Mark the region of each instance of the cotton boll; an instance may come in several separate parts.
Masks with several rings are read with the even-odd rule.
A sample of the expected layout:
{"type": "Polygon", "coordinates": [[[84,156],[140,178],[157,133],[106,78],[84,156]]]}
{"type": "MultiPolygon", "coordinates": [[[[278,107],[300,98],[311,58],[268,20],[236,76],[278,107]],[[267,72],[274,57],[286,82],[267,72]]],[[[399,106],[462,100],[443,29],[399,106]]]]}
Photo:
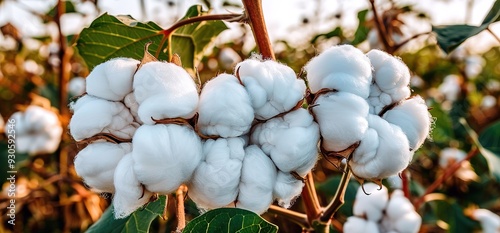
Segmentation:
{"type": "Polygon", "coordinates": [[[131,143],[122,143],[118,144],[107,142],[94,142],[86,147],[78,153],[74,161],[76,173],[83,178],[84,182],[96,192],[107,192],[111,193],[114,192],[113,175],[116,167],[125,154],[128,154],[132,150],[131,143]]]}
{"type": "Polygon", "coordinates": [[[370,130],[370,135],[365,137],[360,144],[361,148],[363,144],[363,149],[355,151],[352,158],[349,163],[354,174],[360,178],[371,179],[382,179],[397,174],[409,165],[413,154],[409,149],[409,143],[403,131],[397,126],[389,123],[380,117],[379,116],[370,114],[367,119],[368,119],[369,127],[375,131],[370,130]],[[375,132],[378,138],[378,140],[375,139],[375,132]],[[375,154],[372,152],[377,148],[375,154]],[[378,145],[374,144],[378,141],[378,145]]]}
{"type": "Polygon", "coordinates": [[[133,168],[134,166],[134,162],[131,154],[127,154],[121,159],[116,168],[114,174],[114,180],[115,192],[113,197],[114,215],[116,219],[124,218],[128,216],[133,212],[144,205],[147,204],[153,193],[146,189],[141,184],[137,179],[133,168]]]}
{"type": "Polygon", "coordinates": [[[481,73],[486,62],[481,56],[477,55],[470,55],[472,56],[468,56],[465,60],[465,73],[468,78],[473,79],[475,78],[481,73]]]}
{"type": "Polygon", "coordinates": [[[350,45],[340,45],[331,47],[309,61],[309,62],[305,67],[309,86],[312,92],[315,93],[324,88],[334,89],[343,92],[349,92],[365,99],[368,97],[370,85],[372,81],[372,71],[370,61],[367,56],[358,49],[350,45]]]}
{"type": "Polygon", "coordinates": [[[238,188],[240,181],[242,162],[245,155],[244,147],[246,144],[245,140],[241,138],[220,138],[216,140],[209,139],[203,143],[203,151],[205,159],[196,169],[189,185],[188,186],[190,198],[196,203],[198,208],[211,209],[218,208],[226,206],[234,202],[238,195],[238,188]]]}
{"type": "Polygon", "coordinates": [[[440,153],[439,164],[441,168],[445,168],[449,167],[452,163],[457,162],[462,160],[466,157],[467,153],[465,151],[455,148],[443,148],[440,153]]]}
{"type": "Polygon", "coordinates": [[[182,68],[172,63],[160,62],[150,62],[143,65],[135,74],[133,84],[135,98],[139,105],[138,113],[141,120],[146,124],[152,124],[156,123],[151,118],[158,120],[162,119],[179,117],[187,119],[192,118],[195,114],[198,103],[198,93],[196,85],[190,75],[182,68]]]}
{"type": "Polygon", "coordinates": [[[395,231],[401,233],[416,233],[419,231],[422,219],[415,211],[413,206],[409,200],[404,196],[403,191],[399,190],[395,190],[391,195],[390,199],[385,210],[386,215],[384,217],[382,221],[382,226],[388,231],[395,231]]]}
{"type": "Polygon", "coordinates": [[[404,101],[400,104],[396,106],[392,109],[386,112],[383,117],[387,121],[400,127],[408,138],[410,145],[411,150],[417,150],[423,143],[428,136],[431,129],[432,117],[428,111],[428,109],[425,102],[420,96],[416,96],[412,98],[404,101]]]}
{"type": "Polygon", "coordinates": [[[248,59],[239,63],[235,69],[236,75],[240,78],[252,100],[252,104],[255,111],[255,117],[260,120],[265,120],[273,117],[281,113],[288,111],[297,105],[297,102],[304,98],[306,86],[303,80],[298,79],[294,71],[289,67],[272,60],[262,61],[255,59],[248,59]]]}
{"type": "Polygon", "coordinates": [[[386,179],[388,184],[389,184],[389,187],[393,189],[401,189],[403,188],[403,184],[402,179],[399,175],[395,175],[391,176],[386,179]]]}
{"type": "Polygon", "coordinates": [[[139,105],[136,100],[133,91],[125,96],[124,101],[123,101],[125,105],[133,116],[135,121],[140,124],[142,125],[143,123],[140,119],[138,115],[138,111],[139,105]]]}
{"type": "MultiPolygon", "coordinates": [[[[51,153],[55,152],[59,146],[61,140],[62,128],[58,117],[54,112],[38,106],[31,105],[23,112],[17,112],[13,114],[7,122],[14,121],[14,127],[16,139],[15,142],[17,152],[22,153],[36,154],[51,153]]],[[[7,123],[6,128],[10,130],[10,123],[7,123]]]]}
{"type": "Polygon", "coordinates": [[[86,83],[85,78],[79,77],[75,77],[70,80],[68,84],[68,92],[73,96],[79,96],[85,93],[86,89],[86,87],[85,89],[86,83]]]}
{"type": "Polygon", "coordinates": [[[245,156],[243,162],[241,173],[241,178],[239,188],[239,192],[236,207],[252,211],[258,214],[261,214],[267,210],[272,203],[273,199],[273,192],[276,181],[277,171],[271,159],[265,155],[263,151],[255,145],[251,145],[245,149],[245,156]]]}
{"type": "Polygon", "coordinates": [[[486,209],[477,209],[472,212],[472,218],[480,222],[483,233],[496,233],[500,232],[500,216],[499,216],[492,212],[486,209]]]}
{"type": "Polygon", "coordinates": [[[250,98],[244,87],[240,84],[235,76],[227,74],[220,74],[220,75],[206,83],[201,93],[198,108],[199,117],[197,125],[202,134],[207,135],[218,135],[222,137],[236,137],[247,133],[250,129],[254,116],[254,111],[251,104],[250,98]]]}
{"type": "Polygon", "coordinates": [[[388,192],[386,187],[382,186],[382,189],[379,190],[379,185],[372,183],[364,183],[364,190],[371,195],[366,194],[361,187],[358,188],[355,201],[353,207],[353,214],[359,217],[366,217],[367,220],[371,221],[376,222],[382,219],[384,209],[387,203],[388,199],[388,192]]]}
{"type": "Polygon", "coordinates": [[[323,138],[323,145],[326,150],[331,151],[342,151],[362,139],[368,127],[368,123],[366,119],[369,109],[367,102],[362,98],[353,94],[345,92],[339,92],[322,95],[315,102],[316,106],[312,108],[315,118],[319,125],[321,134],[323,138]]]}
{"type": "Polygon", "coordinates": [[[182,184],[188,183],[194,171],[202,159],[202,151],[201,140],[191,127],[172,124],[165,125],[143,125],[138,128],[133,138],[133,148],[132,156],[134,160],[134,170],[138,180],[145,185],[148,190],[164,194],[168,194],[176,190],[182,184]]]}
{"type": "Polygon", "coordinates": [[[460,86],[462,81],[460,77],[457,75],[452,74],[445,77],[443,82],[439,85],[438,89],[444,96],[446,100],[455,101],[461,91],[461,90],[460,86]]]}
{"type": "Polygon", "coordinates": [[[295,200],[301,193],[304,184],[302,181],[295,178],[290,173],[286,173],[282,171],[278,171],[276,181],[273,192],[273,197],[277,200],[279,205],[285,208],[290,208],[295,200]]]}
{"type": "Polygon", "coordinates": [[[140,61],[130,58],[115,58],[100,64],[95,67],[86,79],[86,89],[88,94],[108,100],[113,101],[121,101],[126,95],[132,91],[132,84],[134,73],[140,61]]]}
{"type": "Polygon", "coordinates": [[[70,107],[73,112],[69,127],[71,134],[76,141],[79,141],[93,136],[99,133],[109,133],[120,138],[131,139],[138,125],[133,123],[134,119],[129,110],[123,103],[109,101],[89,95],[85,95],[77,100],[76,102],[70,104],[70,107]]]}
{"type": "Polygon", "coordinates": [[[223,68],[228,69],[232,68],[233,67],[238,63],[242,60],[241,59],[240,55],[231,48],[227,47],[226,48],[222,48],[219,55],[219,61],[223,68]]]}
{"type": "Polygon", "coordinates": [[[368,221],[362,218],[354,216],[352,216],[347,218],[347,222],[343,225],[343,231],[347,233],[369,233],[367,232],[374,233],[378,233],[380,232],[376,223],[371,221],[368,221]]]}
{"type": "Polygon", "coordinates": [[[313,118],[307,110],[301,108],[291,112],[281,117],[271,119],[266,122],[256,126],[251,135],[251,142],[259,146],[266,154],[270,156],[273,161],[280,170],[287,173],[295,171],[303,177],[313,168],[318,158],[317,145],[319,141],[319,129],[318,124],[314,122],[313,118]]]}

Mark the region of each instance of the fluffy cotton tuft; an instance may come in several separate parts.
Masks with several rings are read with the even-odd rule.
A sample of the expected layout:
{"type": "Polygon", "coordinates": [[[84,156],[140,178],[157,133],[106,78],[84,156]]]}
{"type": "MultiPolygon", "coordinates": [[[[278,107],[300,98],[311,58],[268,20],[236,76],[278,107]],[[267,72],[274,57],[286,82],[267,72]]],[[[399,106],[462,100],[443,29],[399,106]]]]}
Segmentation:
{"type": "Polygon", "coordinates": [[[86,83],[85,78],[79,77],[75,77],[71,79],[68,84],[68,92],[73,96],[79,96],[85,93],[86,89],[86,83]]]}
{"type": "Polygon", "coordinates": [[[150,62],[143,65],[135,74],[133,83],[134,93],[137,102],[139,103],[138,114],[141,120],[146,124],[154,124],[153,118],[157,120],[169,118],[175,118],[179,117],[187,119],[192,118],[195,114],[198,103],[198,93],[196,85],[190,75],[182,68],[172,63],[162,62],[150,62]]]}
{"type": "Polygon", "coordinates": [[[136,100],[133,91],[125,96],[124,101],[123,101],[125,105],[133,116],[135,121],[140,124],[142,125],[143,123],[140,119],[138,115],[138,111],[139,105],[136,100]]]}
{"type": "MultiPolygon", "coordinates": [[[[58,116],[54,112],[38,106],[31,105],[23,112],[17,112],[13,114],[7,122],[14,120],[14,127],[16,139],[15,141],[17,152],[21,153],[38,154],[55,152],[59,146],[61,140],[62,128],[58,116]]],[[[8,123],[4,128],[9,129],[12,124],[8,123]]]]}
{"type": "Polygon", "coordinates": [[[455,101],[458,97],[461,91],[461,87],[462,79],[460,76],[453,74],[449,74],[451,75],[446,76],[443,81],[438,88],[439,92],[443,94],[446,100],[455,101]]]}
{"type": "Polygon", "coordinates": [[[274,118],[269,120],[264,123],[258,124],[254,129],[251,135],[251,142],[257,145],[268,155],[269,155],[277,167],[282,171],[287,173],[295,171],[303,177],[313,168],[318,158],[317,146],[319,139],[319,129],[318,124],[314,122],[313,118],[306,109],[298,109],[287,114],[281,117],[274,118]]]}
{"type": "Polygon", "coordinates": [[[190,179],[194,171],[202,159],[202,149],[201,140],[191,127],[172,124],[164,125],[143,125],[138,128],[133,138],[133,149],[132,156],[134,160],[134,170],[138,180],[145,185],[148,190],[164,194],[168,194],[176,190],[182,184],[187,183],[190,179]]]}
{"type": "Polygon", "coordinates": [[[238,64],[235,69],[235,75],[239,76],[247,91],[250,96],[253,107],[255,111],[255,117],[260,120],[265,120],[273,117],[279,114],[290,110],[304,97],[306,87],[304,81],[297,78],[296,74],[290,67],[271,60],[262,61],[255,59],[247,59],[238,64]]]}
{"type": "Polygon", "coordinates": [[[391,195],[390,199],[385,210],[385,215],[382,221],[382,227],[387,231],[394,231],[400,233],[416,233],[419,231],[422,220],[420,216],[414,209],[414,208],[410,201],[404,196],[403,191],[399,190],[395,190],[391,195]]]}
{"type": "Polygon", "coordinates": [[[115,193],[113,197],[114,215],[116,219],[124,218],[128,216],[133,212],[147,203],[153,194],[153,193],[144,188],[141,184],[137,179],[133,168],[134,166],[134,162],[131,154],[126,154],[120,161],[115,169],[114,178],[115,193]]]}
{"type": "Polygon", "coordinates": [[[220,138],[216,140],[208,139],[203,145],[203,151],[205,159],[196,169],[189,185],[188,184],[189,195],[199,208],[208,209],[220,208],[228,205],[234,202],[238,195],[238,188],[240,181],[242,162],[245,155],[244,147],[246,144],[245,140],[241,138],[220,138]]]}
{"type": "Polygon", "coordinates": [[[341,45],[339,46],[334,46],[326,50],[319,55],[309,61],[309,62],[305,67],[309,86],[312,92],[315,93],[324,88],[333,89],[343,92],[349,92],[359,96],[365,100],[369,94],[369,88],[372,81],[372,72],[370,62],[367,56],[358,49],[351,45],[341,45]]]}
{"type": "Polygon", "coordinates": [[[399,126],[403,131],[407,137],[410,144],[411,150],[417,150],[423,143],[428,136],[431,129],[432,117],[428,111],[424,100],[420,96],[416,96],[412,98],[407,100],[396,106],[392,109],[386,112],[382,117],[390,123],[399,126]]]}
{"type": "Polygon", "coordinates": [[[399,59],[380,50],[372,50],[365,55],[369,58],[374,70],[373,76],[374,82],[371,88],[369,101],[371,106],[373,106],[375,110],[371,114],[376,114],[386,105],[400,101],[410,96],[411,93],[409,87],[410,78],[411,76],[408,67],[399,59]]]}
{"type": "Polygon", "coordinates": [[[352,217],[347,218],[347,222],[343,225],[343,231],[347,233],[369,233],[367,232],[374,233],[378,233],[380,232],[376,223],[371,221],[368,221],[362,218],[354,216],[350,216],[352,217]]]}
{"type": "Polygon", "coordinates": [[[258,214],[261,214],[267,210],[272,203],[273,199],[273,191],[276,181],[277,171],[271,159],[267,156],[264,153],[260,148],[252,144],[245,149],[245,157],[244,157],[239,188],[239,192],[236,207],[252,211],[258,214]]]}
{"type": "Polygon", "coordinates": [[[134,73],[140,61],[130,58],[115,58],[100,64],[95,67],[86,79],[86,89],[88,94],[108,100],[113,101],[122,101],[126,95],[132,91],[132,85],[134,73]]]}
{"type": "Polygon", "coordinates": [[[383,214],[383,210],[384,210],[388,201],[388,191],[386,187],[382,186],[382,189],[379,190],[379,185],[372,183],[364,183],[364,189],[369,195],[366,194],[361,187],[358,188],[355,201],[353,207],[353,214],[357,216],[364,217],[370,221],[376,222],[382,219],[383,214]]]}
{"type": "Polygon", "coordinates": [[[368,117],[369,129],[362,140],[359,146],[355,151],[352,158],[349,162],[353,172],[357,177],[368,179],[382,179],[397,174],[407,167],[411,160],[413,153],[410,152],[408,139],[402,130],[397,126],[389,123],[380,117],[379,116],[370,114],[368,117]]]}
{"type": "Polygon", "coordinates": [[[279,171],[277,175],[276,182],[273,192],[273,197],[277,200],[279,205],[285,208],[290,208],[294,201],[300,194],[304,185],[302,181],[297,179],[290,174],[285,172],[279,171]]]}
{"type": "Polygon", "coordinates": [[[207,135],[218,135],[222,137],[236,137],[247,133],[250,129],[254,116],[254,111],[251,104],[250,97],[243,86],[239,82],[235,76],[227,74],[220,74],[219,76],[207,82],[201,92],[198,108],[199,117],[197,125],[202,134],[207,135]]]}
{"type": "Polygon", "coordinates": [[[122,158],[132,150],[131,143],[122,143],[118,144],[107,142],[94,142],[86,147],[78,153],[74,161],[76,173],[83,178],[84,182],[96,192],[106,192],[113,193],[114,189],[113,178],[115,169],[122,158]]]}
{"type": "Polygon", "coordinates": [[[472,218],[480,222],[483,233],[496,233],[500,232],[500,216],[499,216],[492,212],[486,209],[477,209],[472,212],[472,218]]]}
{"type": "Polygon", "coordinates": [[[93,136],[99,133],[110,133],[120,138],[131,139],[137,127],[133,117],[128,109],[123,103],[109,101],[89,95],[85,95],[77,100],[77,101],[70,104],[73,114],[69,126],[71,134],[76,141],[79,141],[93,136]]]}
{"type": "Polygon", "coordinates": [[[368,129],[368,123],[367,119],[369,108],[367,102],[362,98],[356,95],[346,92],[339,92],[337,93],[328,93],[320,96],[315,103],[317,105],[312,108],[315,118],[319,125],[321,134],[323,138],[323,145],[326,150],[333,151],[341,151],[361,140],[368,129]]]}

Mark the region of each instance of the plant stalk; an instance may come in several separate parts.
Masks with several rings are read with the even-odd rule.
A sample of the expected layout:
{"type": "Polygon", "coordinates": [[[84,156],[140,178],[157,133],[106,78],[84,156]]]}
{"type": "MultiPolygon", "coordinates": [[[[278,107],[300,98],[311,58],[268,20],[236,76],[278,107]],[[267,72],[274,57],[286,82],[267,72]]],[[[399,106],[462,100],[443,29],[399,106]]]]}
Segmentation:
{"type": "Polygon", "coordinates": [[[254,37],[260,52],[262,55],[263,59],[270,59],[275,60],[275,56],[272,48],[270,39],[267,30],[264,18],[262,7],[262,0],[242,0],[245,8],[246,14],[250,21],[250,25],[253,32],[254,37]]]}
{"type": "Polygon", "coordinates": [[[316,192],[312,173],[311,172],[306,176],[305,180],[305,184],[301,194],[306,212],[307,220],[308,218],[308,222],[312,227],[313,220],[317,219],[321,214],[321,209],[318,198],[316,192]]]}
{"type": "Polygon", "coordinates": [[[347,165],[342,175],[341,180],[334,197],[327,207],[325,209],[322,215],[319,219],[322,222],[328,222],[345,202],[345,193],[349,183],[352,173],[349,167],[347,165]]]}
{"type": "Polygon", "coordinates": [[[388,37],[386,28],[383,22],[380,20],[378,12],[375,5],[375,0],[369,0],[373,14],[373,16],[376,26],[377,31],[380,39],[384,47],[389,54],[391,54],[394,52],[392,47],[387,38],[388,37]]]}
{"type": "Polygon", "coordinates": [[[271,205],[268,211],[275,214],[283,216],[290,220],[295,222],[299,225],[304,228],[308,226],[307,217],[307,215],[297,212],[287,209],[275,205],[271,205]]]}
{"type": "Polygon", "coordinates": [[[177,215],[177,230],[181,231],[185,228],[186,224],[185,214],[184,201],[185,198],[184,193],[187,192],[187,187],[184,185],[182,185],[177,189],[176,194],[177,212],[176,217],[177,215]]]}

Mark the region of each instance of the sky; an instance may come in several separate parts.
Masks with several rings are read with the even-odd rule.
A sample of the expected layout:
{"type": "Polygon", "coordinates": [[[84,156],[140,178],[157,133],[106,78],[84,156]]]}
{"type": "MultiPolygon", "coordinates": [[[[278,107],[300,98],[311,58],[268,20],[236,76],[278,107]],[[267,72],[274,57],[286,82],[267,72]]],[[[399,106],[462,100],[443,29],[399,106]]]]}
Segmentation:
{"type": "MultiPolygon", "coordinates": [[[[356,16],[357,12],[368,8],[369,0],[262,0],[265,17],[271,41],[285,39],[294,44],[308,39],[319,32],[327,32],[339,24],[345,28],[354,30],[358,23],[356,16]],[[342,20],[331,20],[332,16],[342,12],[342,20]],[[301,26],[304,18],[308,18],[310,22],[306,28],[301,26]]],[[[130,15],[138,20],[145,21],[152,20],[164,27],[167,27],[183,14],[189,6],[200,3],[198,0],[145,0],[146,15],[142,14],[139,0],[127,0],[125,5],[123,0],[99,0],[100,13],[108,12],[113,15],[130,15]],[[175,2],[173,7],[168,6],[167,2],[175,2]]],[[[470,12],[470,19],[466,22],[467,0],[394,0],[398,3],[414,5],[414,8],[427,13],[434,25],[457,24],[464,24],[479,25],[495,0],[473,0],[473,6],[470,12]]],[[[46,34],[58,34],[54,24],[47,29],[41,26],[41,22],[30,16],[26,9],[42,13],[47,11],[57,2],[54,0],[4,0],[0,5],[0,25],[10,22],[20,29],[23,34],[27,36],[46,34]]],[[[77,6],[88,15],[84,18],[74,14],[66,14],[62,20],[63,33],[73,34],[78,32],[84,27],[89,25],[99,14],[89,2],[77,6]]],[[[492,46],[498,46],[498,42],[489,33],[485,32],[474,38],[474,46],[469,46],[481,52],[492,46]]],[[[407,36],[431,30],[431,25],[408,18],[407,36]]],[[[222,43],[240,34],[239,30],[227,30],[217,41],[222,43]]],[[[213,10],[214,13],[241,12],[241,9],[232,7],[224,8],[218,7],[213,10]]],[[[500,23],[496,23],[490,28],[500,37],[500,23]]],[[[223,0],[213,0],[213,6],[222,6],[223,0]]],[[[249,48],[253,47],[252,38],[247,38],[249,48]]],[[[238,27],[238,23],[230,23],[230,27],[238,27]]]]}

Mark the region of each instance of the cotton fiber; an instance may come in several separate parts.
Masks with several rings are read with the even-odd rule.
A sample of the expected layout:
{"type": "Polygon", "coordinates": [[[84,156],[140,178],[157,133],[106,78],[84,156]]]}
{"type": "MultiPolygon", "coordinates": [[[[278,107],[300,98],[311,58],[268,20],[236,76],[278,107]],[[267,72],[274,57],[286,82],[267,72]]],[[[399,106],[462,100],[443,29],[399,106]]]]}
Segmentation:
{"type": "Polygon", "coordinates": [[[243,161],[239,191],[236,207],[252,211],[258,214],[261,214],[267,210],[273,201],[273,191],[276,181],[277,171],[271,159],[265,155],[263,151],[255,145],[250,145],[245,150],[245,156],[243,161]]]}
{"type": "Polygon", "coordinates": [[[271,60],[261,61],[257,59],[248,59],[238,64],[235,69],[235,75],[240,78],[250,96],[253,107],[255,111],[255,117],[260,120],[265,120],[292,109],[304,97],[306,87],[304,81],[298,78],[293,70],[287,66],[271,60]]]}
{"type": "Polygon", "coordinates": [[[407,137],[410,144],[410,148],[413,150],[417,150],[423,143],[427,137],[431,129],[432,117],[427,110],[427,107],[424,100],[420,96],[416,96],[412,98],[404,101],[385,113],[382,117],[387,121],[400,127],[403,131],[407,137]]]}
{"type": "Polygon", "coordinates": [[[15,144],[17,152],[22,153],[36,154],[51,153],[55,152],[59,146],[61,139],[62,130],[61,123],[57,115],[53,111],[34,105],[29,105],[24,112],[17,112],[13,114],[7,122],[5,129],[9,129],[11,124],[9,122],[12,118],[15,122],[14,127],[16,139],[15,144]]]}
{"type": "Polygon", "coordinates": [[[387,231],[394,231],[400,233],[416,233],[419,231],[422,219],[415,210],[411,202],[404,196],[403,191],[399,190],[395,190],[391,195],[390,199],[385,210],[385,215],[382,221],[383,228],[387,231]]]}
{"type": "Polygon", "coordinates": [[[285,173],[296,172],[303,177],[313,168],[318,158],[317,146],[319,139],[319,129],[318,124],[314,122],[313,118],[307,110],[301,108],[291,112],[281,117],[274,118],[269,120],[264,123],[258,124],[254,129],[251,135],[251,142],[261,148],[266,154],[270,156],[273,161],[278,168],[285,173]]]}
{"type": "Polygon", "coordinates": [[[304,184],[302,181],[295,178],[290,173],[286,173],[282,171],[278,171],[276,181],[273,192],[273,197],[277,200],[279,205],[285,208],[290,208],[295,200],[301,193],[304,184]]]}
{"type": "Polygon", "coordinates": [[[500,230],[500,216],[486,209],[477,209],[472,212],[472,218],[480,222],[483,233],[498,233],[500,230]]]}
{"type": "Polygon", "coordinates": [[[126,95],[132,91],[132,84],[134,73],[140,61],[130,58],[115,58],[97,65],[87,77],[86,80],[86,89],[88,94],[111,101],[120,101],[124,99],[126,95]]]}
{"type": "Polygon", "coordinates": [[[131,154],[126,154],[120,161],[115,169],[114,178],[115,194],[114,192],[113,201],[114,215],[116,219],[124,218],[128,216],[133,212],[144,205],[148,203],[153,193],[144,188],[141,184],[137,179],[133,169],[134,165],[134,162],[131,154]]]}
{"type": "Polygon", "coordinates": [[[203,147],[204,159],[196,169],[189,185],[188,184],[189,195],[199,208],[207,209],[211,209],[223,207],[235,202],[238,195],[242,164],[245,153],[244,148],[246,144],[245,140],[241,138],[220,138],[216,140],[209,139],[203,143],[203,147]]]}
{"type": "Polygon", "coordinates": [[[336,93],[329,93],[322,95],[316,100],[315,105],[312,110],[319,125],[321,134],[323,138],[323,144],[325,150],[332,151],[342,151],[362,139],[368,128],[368,124],[367,117],[369,109],[367,102],[362,98],[356,95],[346,92],[340,92],[336,93]]]}
{"type": "Polygon", "coordinates": [[[254,111],[251,104],[250,97],[243,86],[239,82],[235,76],[228,74],[220,74],[215,78],[207,82],[201,92],[198,108],[199,117],[197,125],[202,134],[207,135],[217,135],[223,137],[238,137],[249,132],[254,116],[254,111]]]}
{"type": "Polygon", "coordinates": [[[125,96],[124,101],[123,101],[125,105],[133,116],[134,117],[134,121],[142,125],[143,123],[140,119],[138,115],[138,111],[139,105],[136,100],[133,91],[125,96]]]}
{"type": "Polygon", "coordinates": [[[138,125],[134,123],[134,119],[129,110],[122,102],[114,102],[106,100],[89,95],[85,95],[77,100],[77,101],[70,104],[70,107],[73,112],[69,127],[71,134],[76,141],[79,141],[93,136],[99,133],[110,133],[117,137],[125,139],[131,139],[138,125]]]}
{"type": "Polygon", "coordinates": [[[344,223],[343,227],[343,231],[347,233],[369,233],[367,232],[374,233],[380,233],[377,223],[370,221],[364,219],[356,216],[352,216],[347,218],[347,222],[344,223]]]}
{"type": "Polygon", "coordinates": [[[324,51],[319,55],[310,60],[308,64],[304,67],[307,73],[308,84],[313,94],[324,88],[334,89],[340,92],[348,92],[359,96],[364,99],[368,98],[370,85],[372,81],[372,71],[370,61],[367,56],[358,49],[351,45],[341,45],[337,46],[334,46],[324,51]]]}
{"type": "Polygon", "coordinates": [[[95,142],[90,144],[78,153],[74,161],[75,169],[77,174],[82,177],[85,183],[92,188],[93,191],[98,192],[104,192],[113,193],[114,189],[113,178],[115,169],[122,158],[132,150],[131,143],[119,143],[119,144],[107,142],[95,142]]]}
{"type": "Polygon", "coordinates": [[[192,118],[195,114],[198,103],[198,93],[196,85],[190,75],[182,68],[172,63],[162,62],[150,62],[143,65],[135,74],[133,84],[135,98],[139,105],[138,112],[141,121],[150,125],[155,123],[153,119],[158,120],[170,118],[175,118],[179,117],[187,119],[192,118]]]}
{"type": "Polygon", "coordinates": [[[143,125],[138,128],[133,138],[133,150],[132,155],[134,162],[134,170],[138,180],[145,185],[148,190],[162,194],[168,194],[175,191],[182,184],[188,183],[194,171],[203,158],[201,140],[191,127],[187,126],[171,124],[160,125],[143,125]]]}
{"type": "Polygon", "coordinates": [[[358,188],[355,201],[353,205],[353,214],[357,216],[361,216],[365,217],[369,221],[377,222],[382,219],[384,210],[388,201],[388,191],[386,187],[382,186],[381,190],[378,185],[373,183],[364,183],[364,190],[360,187],[358,188]]]}

